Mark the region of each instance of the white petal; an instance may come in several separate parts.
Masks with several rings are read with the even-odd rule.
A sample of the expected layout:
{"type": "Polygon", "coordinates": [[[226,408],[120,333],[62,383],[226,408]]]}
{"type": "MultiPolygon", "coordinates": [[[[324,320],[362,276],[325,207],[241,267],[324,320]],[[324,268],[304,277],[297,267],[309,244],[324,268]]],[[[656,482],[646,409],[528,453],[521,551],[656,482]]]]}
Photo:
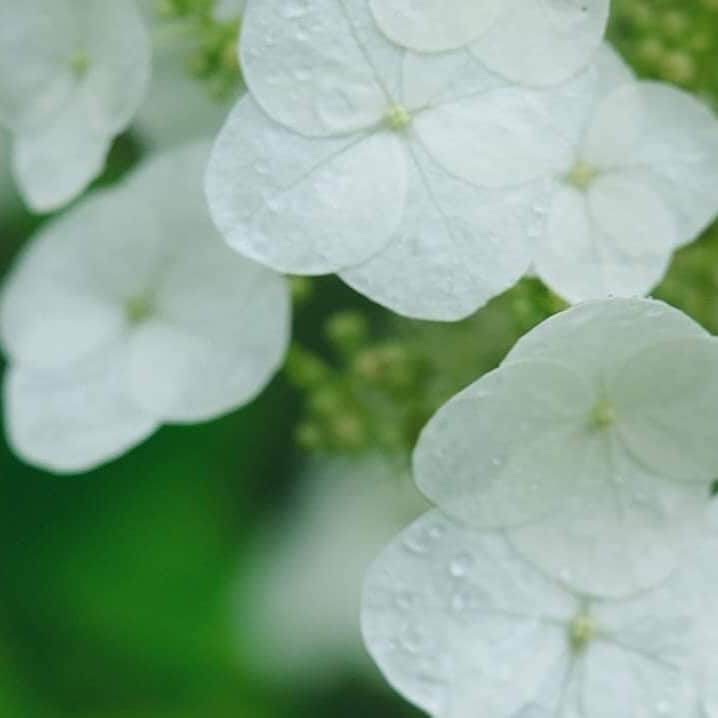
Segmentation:
{"type": "Polygon", "coordinates": [[[257,102],[277,121],[308,136],[325,136],[344,133],[371,126],[380,121],[396,96],[402,52],[386,40],[378,31],[365,0],[269,0],[250,0],[245,14],[240,49],[241,63],[246,81],[257,102]]]}
{"type": "Polygon", "coordinates": [[[402,223],[385,249],[364,264],[341,273],[342,279],[355,289],[396,312],[410,317],[447,321],[460,319],[472,313],[489,300],[515,284],[525,272],[531,258],[533,238],[540,233],[544,217],[539,211],[546,196],[543,186],[534,185],[508,190],[489,190],[477,188],[451,177],[418,147],[411,147],[409,191],[402,223]]]}
{"type": "Polygon", "coordinates": [[[500,527],[523,524],[556,510],[578,490],[577,479],[590,456],[591,446],[583,427],[594,403],[590,387],[562,364],[534,361],[504,366],[479,380],[454,398],[438,411],[423,430],[414,453],[415,480],[423,493],[444,510],[473,525],[484,527],[500,527]]]}
{"type": "Polygon", "coordinates": [[[662,302],[650,299],[609,299],[584,303],[558,314],[542,323],[519,340],[504,362],[540,359],[568,364],[584,376],[602,377],[606,370],[617,366],[642,350],[669,340],[693,339],[708,336],[706,331],[686,314],[662,302]]]}
{"type": "Polygon", "coordinates": [[[384,552],[369,571],[363,598],[362,624],[366,645],[391,684],[405,697],[432,715],[466,716],[471,704],[475,712],[492,704],[496,711],[486,710],[486,715],[518,715],[520,710],[530,705],[567,650],[563,621],[569,622],[578,608],[575,599],[518,557],[500,535],[474,532],[441,516],[436,510],[425,515],[401,534],[384,552]],[[469,705],[456,705],[461,696],[472,699],[469,705]]]}
{"type": "Polygon", "coordinates": [[[621,87],[605,99],[588,135],[586,153],[587,160],[601,167],[619,168],[626,174],[630,173],[651,186],[672,212],[678,229],[678,243],[685,243],[695,238],[712,220],[718,211],[718,120],[698,99],[666,84],[642,82],[621,87]]]}
{"type": "Polygon", "coordinates": [[[490,31],[481,36],[471,49],[489,68],[516,82],[538,86],[557,84],[570,78],[587,65],[602,41],[608,20],[610,0],[535,0],[531,2],[524,0],[505,0],[502,11],[490,31]]]}
{"type": "Polygon", "coordinates": [[[573,139],[579,136],[589,96],[588,89],[593,87],[593,80],[587,74],[565,91],[541,92],[515,87],[500,88],[472,95],[460,100],[443,104],[418,114],[413,122],[416,133],[437,162],[459,177],[486,187],[516,186],[558,172],[571,163],[573,156],[573,139]]]}
{"type": "Polygon", "coordinates": [[[462,0],[370,0],[371,9],[381,30],[396,43],[405,47],[424,52],[432,52],[450,50],[464,46],[490,28],[500,11],[502,4],[501,0],[473,0],[469,2],[462,0]]]}
{"type": "Polygon", "coordinates": [[[553,200],[545,235],[535,265],[537,274],[556,292],[571,302],[614,296],[639,296],[647,294],[661,279],[668,267],[675,235],[671,216],[655,193],[635,181],[630,182],[617,177],[605,177],[595,182],[595,187],[587,194],[567,186],[559,186],[553,200]]]}
{"type": "Polygon", "coordinates": [[[593,57],[593,66],[596,72],[597,83],[595,90],[595,96],[599,101],[619,87],[635,81],[635,75],[632,69],[613,46],[608,43],[604,42],[593,57]]]}
{"type": "Polygon", "coordinates": [[[150,318],[136,330],[131,349],[131,389],[136,402],[154,414],[172,422],[203,421],[249,402],[267,384],[283,360],[289,338],[290,308],[286,279],[232,251],[221,240],[211,222],[202,191],[202,173],[210,148],[203,141],[160,156],[129,179],[124,192],[137,203],[152,197],[151,206],[156,215],[161,244],[161,264],[149,282],[150,318]]]}
{"type": "Polygon", "coordinates": [[[29,463],[60,473],[87,471],[120,455],[146,438],[157,428],[157,422],[127,400],[125,390],[127,366],[126,350],[122,344],[118,344],[68,369],[49,372],[40,372],[19,368],[10,369],[5,379],[6,420],[10,442],[15,451],[29,463]]]}
{"type": "Polygon", "coordinates": [[[634,355],[608,375],[606,389],[616,407],[618,432],[631,453],[648,468],[657,474],[688,481],[693,480],[709,484],[718,474],[718,411],[718,341],[713,338],[697,338],[662,342],[634,355]]]}
{"type": "Polygon", "coordinates": [[[115,135],[126,129],[142,101],[149,82],[151,71],[151,42],[147,29],[134,0],[113,0],[109,2],[95,2],[84,0],[75,7],[84,36],[80,49],[88,55],[89,66],[80,88],[93,97],[94,103],[85,110],[89,113],[84,123],[95,131],[115,135]]]}
{"type": "Polygon", "coordinates": [[[673,572],[705,527],[704,517],[707,486],[687,486],[657,477],[624,453],[614,437],[606,437],[608,444],[597,441],[586,448],[584,463],[572,478],[571,489],[564,489],[566,499],[558,510],[527,526],[511,529],[510,538],[518,550],[535,565],[583,594],[605,597],[623,597],[657,585],[673,572]]]}
{"type": "Polygon", "coordinates": [[[27,204],[37,212],[48,212],[58,209],[81,194],[102,171],[113,139],[102,129],[98,131],[88,123],[88,116],[95,99],[89,94],[83,92],[81,97],[78,92],[72,103],[56,116],[52,124],[45,128],[18,136],[13,146],[13,161],[15,178],[27,204]]]}
{"type": "Polygon", "coordinates": [[[94,196],[58,220],[48,224],[20,257],[5,286],[0,316],[0,327],[4,348],[13,361],[29,368],[46,369],[60,367],[93,353],[109,341],[120,336],[126,327],[125,302],[140,293],[163,258],[157,247],[159,235],[156,224],[145,208],[121,201],[110,193],[94,196]]]}
{"type": "Polygon", "coordinates": [[[319,274],[333,272],[366,260],[385,246],[401,220],[406,190],[406,173],[404,153],[397,136],[388,132],[358,135],[340,139],[308,139],[273,122],[248,96],[238,104],[221,133],[215,145],[207,175],[207,194],[214,220],[230,245],[245,255],[279,271],[300,274],[319,274]]]}
{"type": "Polygon", "coordinates": [[[22,2],[7,0],[0,5],[0,122],[15,131],[27,130],[42,124],[62,107],[75,85],[75,79],[68,61],[73,50],[73,16],[67,0],[29,0],[22,2]]]}
{"type": "Polygon", "coordinates": [[[405,53],[402,69],[402,104],[408,108],[415,110],[420,108],[433,107],[507,86],[507,81],[489,70],[465,49],[456,51],[437,54],[405,53]]]}
{"type": "Polygon", "coordinates": [[[584,714],[588,718],[634,718],[641,715],[665,715],[688,716],[692,701],[692,692],[688,677],[680,668],[662,660],[662,656],[645,653],[641,650],[633,651],[621,645],[607,641],[595,641],[588,652],[580,679],[581,683],[582,704],[588,708],[584,714]]]}

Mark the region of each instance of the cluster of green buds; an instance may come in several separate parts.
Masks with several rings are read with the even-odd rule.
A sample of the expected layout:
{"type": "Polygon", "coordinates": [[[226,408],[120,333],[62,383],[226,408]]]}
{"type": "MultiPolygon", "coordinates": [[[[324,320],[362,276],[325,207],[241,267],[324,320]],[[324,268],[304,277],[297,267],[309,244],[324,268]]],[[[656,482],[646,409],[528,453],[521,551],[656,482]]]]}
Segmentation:
{"type": "Polygon", "coordinates": [[[219,20],[215,15],[216,0],[158,0],[157,9],[159,16],[169,22],[182,23],[185,27],[187,37],[191,38],[190,50],[187,60],[188,70],[192,76],[205,83],[211,96],[218,99],[226,97],[234,92],[241,83],[241,74],[237,53],[237,44],[240,25],[240,19],[219,20]]]}
{"type": "Polygon", "coordinates": [[[611,39],[640,75],[654,78],[677,84],[708,99],[714,107],[718,107],[718,37],[714,30],[718,21],[718,0],[614,0],[611,39]]]}

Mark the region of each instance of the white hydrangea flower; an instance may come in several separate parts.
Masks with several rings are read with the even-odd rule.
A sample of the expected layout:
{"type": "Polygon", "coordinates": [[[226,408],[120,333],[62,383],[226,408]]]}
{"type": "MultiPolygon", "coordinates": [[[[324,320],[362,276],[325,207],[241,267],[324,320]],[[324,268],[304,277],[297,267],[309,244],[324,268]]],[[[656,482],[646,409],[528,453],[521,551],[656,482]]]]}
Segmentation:
{"type": "Polygon", "coordinates": [[[700,100],[669,85],[655,82],[638,82],[616,54],[606,47],[599,55],[598,68],[600,80],[595,104],[576,136],[571,161],[559,171],[546,229],[539,246],[535,271],[555,291],[572,302],[608,296],[639,296],[647,294],[663,277],[675,249],[696,238],[718,213],[718,120],[700,100]]]}
{"type": "Polygon", "coordinates": [[[5,381],[6,424],[11,445],[26,461],[61,473],[85,470],[116,457],[151,434],[161,423],[186,423],[206,420],[249,402],[269,380],[282,360],[288,343],[290,306],[285,279],[229,250],[212,227],[201,190],[201,176],[210,148],[203,143],[184,147],[152,160],[118,187],[92,196],[43,230],[19,260],[6,285],[0,312],[0,332],[10,365],[5,381]]]}
{"type": "Polygon", "coordinates": [[[407,476],[397,475],[396,465],[382,456],[369,456],[359,459],[333,459],[314,463],[297,484],[291,512],[285,519],[267,526],[264,538],[249,562],[253,569],[243,571],[238,580],[238,628],[243,648],[250,652],[253,663],[276,681],[296,682],[323,677],[330,679],[350,669],[369,673],[374,671],[363,647],[358,623],[361,589],[365,573],[379,551],[399,530],[426,510],[426,503],[407,476]]]}
{"type": "MultiPolygon", "coordinates": [[[[700,629],[701,606],[695,574],[689,569],[677,573],[657,587],[628,598],[607,600],[592,599],[546,576],[518,553],[501,533],[478,532],[435,511],[426,514],[391,543],[368,573],[363,600],[362,621],[366,646],[395,690],[431,715],[443,718],[640,718],[692,715],[696,693],[691,668],[695,654],[707,639],[700,629]]],[[[717,587],[714,575],[701,583],[701,593],[715,599],[717,587]]]]}
{"type": "Polygon", "coordinates": [[[379,32],[365,0],[295,2],[284,0],[250,0],[243,22],[241,61],[251,95],[241,100],[219,136],[208,171],[207,194],[215,221],[231,247],[275,269],[296,274],[338,273],[349,285],[397,312],[419,318],[446,320],[462,318],[514,283],[529,268],[546,211],[545,179],[571,160],[571,146],[565,137],[582,117],[594,87],[591,72],[568,86],[546,93],[508,85],[463,50],[442,55],[414,55],[392,44],[379,32]]]}
{"type": "Polygon", "coordinates": [[[674,567],[689,538],[704,528],[704,508],[711,483],[718,474],[718,341],[678,310],[651,299],[614,299],[585,303],[553,317],[522,337],[498,369],[474,383],[443,406],[424,428],[414,454],[415,477],[421,490],[445,511],[478,527],[509,528],[512,542],[543,569],[588,593],[617,596],[657,583],[674,567]]]}
{"type": "Polygon", "coordinates": [[[102,170],[113,138],[127,128],[144,95],[150,72],[150,40],[143,21],[133,0],[0,0],[0,123],[12,131],[15,138],[13,154],[15,176],[26,201],[36,211],[53,211],[78,196],[102,170]]]}
{"type": "Polygon", "coordinates": [[[588,64],[604,35],[608,21],[610,0],[370,0],[372,10],[381,29],[393,40],[399,44],[417,51],[434,52],[467,47],[469,52],[491,69],[514,81],[531,85],[549,85],[567,80],[588,64]]]}

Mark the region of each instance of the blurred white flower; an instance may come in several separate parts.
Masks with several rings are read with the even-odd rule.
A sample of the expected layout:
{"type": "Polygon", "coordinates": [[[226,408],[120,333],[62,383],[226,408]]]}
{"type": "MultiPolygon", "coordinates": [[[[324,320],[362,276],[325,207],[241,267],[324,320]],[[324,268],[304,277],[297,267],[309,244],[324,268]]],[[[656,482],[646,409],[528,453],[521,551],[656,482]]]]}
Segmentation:
{"type": "Polygon", "coordinates": [[[264,668],[269,676],[288,681],[331,677],[351,669],[364,670],[371,667],[362,644],[359,623],[361,587],[365,572],[381,547],[399,530],[427,507],[408,477],[397,475],[396,468],[385,457],[368,457],[361,459],[333,459],[314,464],[309,470],[294,509],[280,524],[268,527],[266,544],[256,551],[253,559],[254,569],[241,577],[239,591],[241,606],[238,622],[243,644],[251,647],[253,663],[264,668]]]}
{"type": "Polygon", "coordinates": [[[150,42],[145,26],[133,0],[0,0],[0,122],[14,133],[13,163],[15,175],[25,201],[35,210],[44,212],[57,209],[79,195],[102,170],[113,138],[127,128],[144,95],[150,72],[150,42]]]}
{"type": "Polygon", "coordinates": [[[151,150],[165,149],[188,141],[214,137],[219,131],[229,111],[237,99],[236,93],[220,98],[212,97],[206,84],[191,75],[187,66],[187,60],[194,46],[192,36],[181,21],[173,23],[156,15],[154,0],[143,0],[140,6],[152,31],[153,45],[152,77],[149,89],[132,123],[132,128],[141,142],[151,150]]]}
{"type": "Polygon", "coordinates": [[[43,229],[21,257],[7,282],[0,311],[2,339],[10,364],[5,381],[6,425],[12,447],[27,461],[58,472],[85,470],[116,457],[151,434],[161,423],[183,423],[207,420],[248,402],[262,389],[282,361],[288,340],[290,307],[284,278],[229,251],[210,223],[201,189],[201,174],[210,148],[202,142],[168,153],[149,163],[116,188],[94,195],[43,229]]]}
{"type": "Polygon", "coordinates": [[[571,302],[608,296],[640,296],[648,293],[663,277],[675,249],[696,238],[718,213],[718,120],[703,102],[669,85],[652,82],[638,82],[616,54],[607,47],[598,56],[599,83],[595,105],[578,133],[571,160],[556,176],[556,185],[545,234],[539,247],[534,270],[554,290],[571,302]]]}
{"type": "Polygon", "coordinates": [[[280,271],[302,274],[337,273],[354,288],[399,313],[420,318],[446,320],[462,318],[517,281],[529,267],[546,209],[547,178],[571,161],[571,145],[565,137],[584,115],[593,87],[591,72],[552,93],[507,85],[463,51],[441,55],[418,55],[401,50],[378,31],[366,0],[298,2],[294,0],[260,0],[249,3],[243,24],[241,62],[251,96],[240,101],[218,138],[207,175],[207,191],[214,220],[231,246],[250,257],[280,271]]]}
{"type": "Polygon", "coordinates": [[[387,679],[403,696],[433,716],[446,718],[647,718],[654,716],[690,716],[695,705],[695,687],[691,667],[697,651],[717,648],[700,629],[702,613],[697,587],[715,603],[717,586],[714,576],[701,576],[688,566],[657,587],[623,600],[593,600],[548,577],[519,555],[502,534],[480,532],[433,511],[422,517],[391,543],[371,569],[365,585],[362,614],[365,643],[387,679]]]}
{"type": "Polygon", "coordinates": [[[608,21],[610,0],[370,0],[372,10],[381,29],[398,44],[418,51],[433,52],[467,47],[468,51],[492,70],[514,81],[531,85],[550,85],[567,80],[588,64],[604,35],[608,21]]]}
{"type": "Polygon", "coordinates": [[[718,341],[680,311],[650,299],[614,299],[586,303],[554,316],[520,339],[501,366],[461,392],[436,413],[421,434],[414,456],[415,477],[421,490],[445,511],[478,527],[507,528],[514,545],[543,569],[589,594],[622,595],[657,583],[673,569],[690,538],[704,529],[705,506],[711,483],[718,475],[718,341]]]}

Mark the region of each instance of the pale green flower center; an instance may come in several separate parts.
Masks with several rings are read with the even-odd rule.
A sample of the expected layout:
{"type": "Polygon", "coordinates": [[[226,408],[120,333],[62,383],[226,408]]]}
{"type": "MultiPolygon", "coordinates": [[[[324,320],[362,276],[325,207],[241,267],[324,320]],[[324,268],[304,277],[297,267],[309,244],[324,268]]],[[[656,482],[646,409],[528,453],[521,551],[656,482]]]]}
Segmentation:
{"type": "Polygon", "coordinates": [[[130,323],[135,324],[141,323],[149,318],[153,311],[152,303],[148,297],[143,295],[138,295],[127,300],[125,307],[125,313],[127,318],[130,323]]]}
{"type": "Polygon", "coordinates": [[[68,57],[67,62],[73,73],[79,77],[83,76],[88,70],[91,64],[91,60],[88,54],[82,50],[76,50],[68,57]]]}
{"type": "Polygon", "coordinates": [[[597,625],[595,619],[586,613],[581,613],[575,617],[569,626],[569,641],[574,652],[579,653],[586,649],[587,645],[596,637],[597,631],[597,625]]]}
{"type": "Polygon", "coordinates": [[[616,410],[613,404],[607,399],[603,398],[596,403],[591,411],[590,419],[592,427],[598,429],[605,429],[614,424],[617,418],[616,410]]]}
{"type": "Polygon", "coordinates": [[[599,170],[586,162],[578,161],[569,171],[565,177],[565,181],[570,185],[582,191],[587,189],[599,174],[599,170]]]}
{"type": "Polygon", "coordinates": [[[385,116],[385,123],[391,130],[400,131],[408,127],[412,120],[412,115],[403,105],[395,104],[389,108],[385,116]]]}

